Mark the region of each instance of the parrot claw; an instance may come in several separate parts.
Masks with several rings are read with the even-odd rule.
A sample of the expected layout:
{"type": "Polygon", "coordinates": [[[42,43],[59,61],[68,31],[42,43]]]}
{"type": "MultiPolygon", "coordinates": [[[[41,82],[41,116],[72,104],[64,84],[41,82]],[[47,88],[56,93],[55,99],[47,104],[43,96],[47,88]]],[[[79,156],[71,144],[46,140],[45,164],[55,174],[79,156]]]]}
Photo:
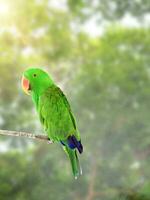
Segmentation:
{"type": "Polygon", "coordinates": [[[53,142],[53,141],[49,139],[47,142],[47,144],[52,144],[53,142]]]}

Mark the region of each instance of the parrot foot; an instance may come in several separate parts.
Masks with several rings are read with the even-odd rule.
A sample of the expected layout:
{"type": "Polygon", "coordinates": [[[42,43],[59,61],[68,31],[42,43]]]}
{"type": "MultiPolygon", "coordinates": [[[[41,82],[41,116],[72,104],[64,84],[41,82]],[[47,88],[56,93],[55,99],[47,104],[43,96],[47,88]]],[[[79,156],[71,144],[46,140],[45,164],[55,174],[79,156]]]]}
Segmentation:
{"type": "Polygon", "coordinates": [[[53,141],[49,139],[47,142],[47,144],[52,144],[53,142],[53,141]]]}

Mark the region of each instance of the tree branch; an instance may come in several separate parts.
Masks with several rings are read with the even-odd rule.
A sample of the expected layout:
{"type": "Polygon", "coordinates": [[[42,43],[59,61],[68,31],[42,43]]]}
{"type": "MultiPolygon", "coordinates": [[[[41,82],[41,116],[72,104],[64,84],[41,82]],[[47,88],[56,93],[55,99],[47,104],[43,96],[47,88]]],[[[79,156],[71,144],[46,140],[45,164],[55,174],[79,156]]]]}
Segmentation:
{"type": "Polygon", "coordinates": [[[26,137],[32,139],[41,140],[49,142],[47,143],[52,143],[46,135],[38,135],[26,132],[14,131],[4,130],[0,130],[0,135],[7,136],[11,136],[22,137],[26,137]]]}

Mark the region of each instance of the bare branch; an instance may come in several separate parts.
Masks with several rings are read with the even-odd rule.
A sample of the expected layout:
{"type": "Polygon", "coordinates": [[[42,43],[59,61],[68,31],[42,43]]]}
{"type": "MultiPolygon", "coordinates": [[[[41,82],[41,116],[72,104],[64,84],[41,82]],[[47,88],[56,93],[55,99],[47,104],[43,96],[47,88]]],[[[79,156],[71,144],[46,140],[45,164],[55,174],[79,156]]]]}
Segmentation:
{"type": "Polygon", "coordinates": [[[4,130],[0,130],[0,135],[6,136],[10,136],[23,137],[28,137],[26,138],[41,140],[49,142],[47,143],[52,143],[46,135],[38,135],[26,132],[14,131],[4,130]]]}

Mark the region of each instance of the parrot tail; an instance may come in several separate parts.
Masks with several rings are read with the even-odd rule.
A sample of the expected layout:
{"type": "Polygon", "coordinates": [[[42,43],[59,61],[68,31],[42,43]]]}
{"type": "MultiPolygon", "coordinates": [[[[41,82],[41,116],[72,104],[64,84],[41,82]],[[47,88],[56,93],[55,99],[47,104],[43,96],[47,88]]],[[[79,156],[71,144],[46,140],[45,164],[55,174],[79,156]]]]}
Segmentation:
{"type": "Polygon", "coordinates": [[[77,179],[79,175],[82,175],[82,171],[79,161],[76,150],[74,149],[70,149],[69,147],[65,146],[63,147],[65,151],[69,157],[71,163],[73,175],[74,175],[75,179],[77,179]]]}

